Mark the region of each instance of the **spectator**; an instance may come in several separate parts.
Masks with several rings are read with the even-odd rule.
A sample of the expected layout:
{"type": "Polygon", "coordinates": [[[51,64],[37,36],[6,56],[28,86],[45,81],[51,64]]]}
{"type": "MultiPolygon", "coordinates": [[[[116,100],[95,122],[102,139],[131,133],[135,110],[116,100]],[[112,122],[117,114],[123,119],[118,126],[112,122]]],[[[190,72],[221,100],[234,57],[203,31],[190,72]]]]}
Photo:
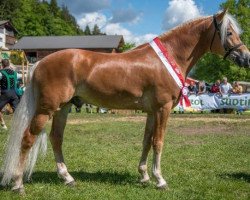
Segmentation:
{"type": "Polygon", "coordinates": [[[220,86],[220,93],[221,95],[225,95],[229,94],[232,90],[232,88],[231,84],[227,82],[227,78],[225,77],[224,76],[223,81],[220,86]]]}
{"type": "Polygon", "coordinates": [[[194,81],[191,81],[190,85],[188,86],[189,94],[190,95],[194,94],[195,96],[197,92],[197,88],[194,81]]]}
{"type": "Polygon", "coordinates": [[[198,94],[197,92],[198,95],[206,93],[206,88],[205,81],[200,81],[198,85],[198,94]]]}
{"type": "Polygon", "coordinates": [[[218,80],[212,85],[211,89],[211,93],[220,93],[220,80],[218,80]]]}
{"type": "Polygon", "coordinates": [[[232,91],[234,94],[242,94],[243,89],[241,85],[240,85],[238,81],[235,81],[232,91]]]}
{"type": "Polygon", "coordinates": [[[18,97],[16,93],[17,86],[17,82],[18,76],[16,72],[12,69],[11,69],[9,60],[7,59],[3,59],[2,61],[2,65],[3,69],[1,70],[0,71],[0,81],[1,87],[0,106],[0,118],[1,126],[3,129],[7,129],[7,126],[6,126],[1,112],[5,105],[9,103],[14,111],[16,108],[19,101],[18,97]]]}

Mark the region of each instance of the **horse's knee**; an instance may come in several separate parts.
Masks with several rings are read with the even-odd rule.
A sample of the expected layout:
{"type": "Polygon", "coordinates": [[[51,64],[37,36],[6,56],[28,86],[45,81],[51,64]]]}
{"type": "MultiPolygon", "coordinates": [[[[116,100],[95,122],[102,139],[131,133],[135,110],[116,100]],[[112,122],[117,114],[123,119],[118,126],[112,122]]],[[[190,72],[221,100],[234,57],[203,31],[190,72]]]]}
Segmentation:
{"type": "Polygon", "coordinates": [[[36,115],[32,120],[30,128],[30,132],[34,135],[38,135],[42,130],[43,129],[46,122],[48,121],[49,117],[48,115],[40,114],[38,115],[36,115]]]}
{"type": "Polygon", "coordinates": [[[21,145],[22,149],[21,147],[22,152],[24,152],[30,149],[34,143],[36,138],[36,135],[32,135],[30,132],[30,127],[29,127],[25,130],[24,135],[25,136],[23,136],[21,145]]]}
{"type": "Polygon", "coordinates": [[[33,135],[26,135],[28,136],[24,136],[22,142],[22,151],[25,151],[31,148],[35,141],[35,136],[33,135]]]}

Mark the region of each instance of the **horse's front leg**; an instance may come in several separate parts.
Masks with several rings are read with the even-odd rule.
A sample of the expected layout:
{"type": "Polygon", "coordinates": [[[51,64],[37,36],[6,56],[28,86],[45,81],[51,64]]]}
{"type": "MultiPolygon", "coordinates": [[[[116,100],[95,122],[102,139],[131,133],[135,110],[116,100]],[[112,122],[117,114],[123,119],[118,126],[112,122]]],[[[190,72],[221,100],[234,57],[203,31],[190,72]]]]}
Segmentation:
{"type": "Polygon", "coordinates": [[[157,181],[157,187],[160,188],[165,188],[167,187],[167,183],[166,182],[162,176],[161,171],[161,158],[162,150],[164,142],[164,138],[167,121],[169,117],[171,110],[172,106],[172,102],[167,104],[158,110],[155,114],[155,120],[154,131],[152,139],[153,153],[153,166],[152,171],[153,169],[153,174],[157,181]]]}
{"type": "Polygon", "coordinates": [[[143,142],[143,148],[141,158],[139,164],[138,170],[141,175],[141,179],[140,181],[141,183],[145,183],[149,181],[150,179],[149,174],[148,176],[147,163],[148,154],[150,150],[152,142],[152,137],[154,129],[154,115],[152,114],[148,114],[147,116],[147,120],[145,130],[143,142]]]}

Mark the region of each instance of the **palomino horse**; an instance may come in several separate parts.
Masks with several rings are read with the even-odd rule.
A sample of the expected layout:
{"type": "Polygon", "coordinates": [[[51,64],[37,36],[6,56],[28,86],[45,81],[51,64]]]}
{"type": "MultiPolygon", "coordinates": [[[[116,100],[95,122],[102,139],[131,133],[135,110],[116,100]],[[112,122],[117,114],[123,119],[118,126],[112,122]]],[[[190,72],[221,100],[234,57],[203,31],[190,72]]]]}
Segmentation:
{"type": "MultiPolygon", "coordinates": [[[[180,89],[155,52],[150,44],[144,44],[128,52],[119,54],[107,54],[74,49],[60,51],[52,54],[41,60],[34,70],[30,85],[26,90],[13,119],[11,132],[7,147],[3,170],[2,184],[6,185],[13,181],[14,185],[12,189],[20,192],[24,192],[23,183],[23,176],[25,171],[29,179],[36,160],[38,148],[45,146],[41,141],[46,141],[45,134],[41,134],[46,122],[51,118],[53,119],[50,137],[55,157],[58,175],[64,180],[65,184],[74,185],[74,179],[67,170],[62,153],[63,134],[69,109],[76,98],[88,103],[109,108],[124,109],[141,109],[148,113],[147,118],[142,153],[138,169],[141,175],[141,182],[146,182],[150,179],[147,169],[147,159],[150,148],[153,147],[153,176],[157,179],[157,188],[165,188],[167,184],[162,175],[160,164],[166,126],[171,110],[179,101],[181,94],[180,89]]],[[[224,11],[213,16],[203,17],[184,24],[160,36],[159,39],[178,65],[181,74],[186,77],[192,67],[202,55],[210,51],[214,53],[227,56],[241,66],[249,67],[250,53],[246,46],[242,44],[239,36],[240,30],[236,22],[230,15],[224,11]]]]}

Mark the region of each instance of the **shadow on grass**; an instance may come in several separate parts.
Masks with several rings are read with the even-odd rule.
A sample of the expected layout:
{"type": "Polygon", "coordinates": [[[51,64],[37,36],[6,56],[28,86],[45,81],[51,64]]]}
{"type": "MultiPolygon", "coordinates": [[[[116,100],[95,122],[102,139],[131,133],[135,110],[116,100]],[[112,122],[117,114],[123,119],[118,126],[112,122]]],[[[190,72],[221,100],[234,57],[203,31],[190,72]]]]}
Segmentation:
{"type": "MultiPolygon", "coordinates": [[[[72,171],[74,172],[70,172],[70,173],[74,178],[76,181],[91,182],[96,182],[107,183],[124,185],[129,184],[137,184],[138,182],[138,177],[131,174],[127,172],[123,173],[117,172],[105,172],[101,171],[93,172],[86,172],[78,171],[80,172],[72,171]]],[[[59,179],[56,172],[49,172],[37,171],[39,172],[35,172],[32,176],[32,182],[35,183],[44,183],[61,184],[61,179],[59,179]]]]}
{"type": "Polygon", "coordinates": [[[242,172],[239,172],[235,173],[230,173],[220,174],[219,176],[224,179],[229,179],[240,180],[244,181],[248,183],[250,183],[250,174],[242,172]]]}

